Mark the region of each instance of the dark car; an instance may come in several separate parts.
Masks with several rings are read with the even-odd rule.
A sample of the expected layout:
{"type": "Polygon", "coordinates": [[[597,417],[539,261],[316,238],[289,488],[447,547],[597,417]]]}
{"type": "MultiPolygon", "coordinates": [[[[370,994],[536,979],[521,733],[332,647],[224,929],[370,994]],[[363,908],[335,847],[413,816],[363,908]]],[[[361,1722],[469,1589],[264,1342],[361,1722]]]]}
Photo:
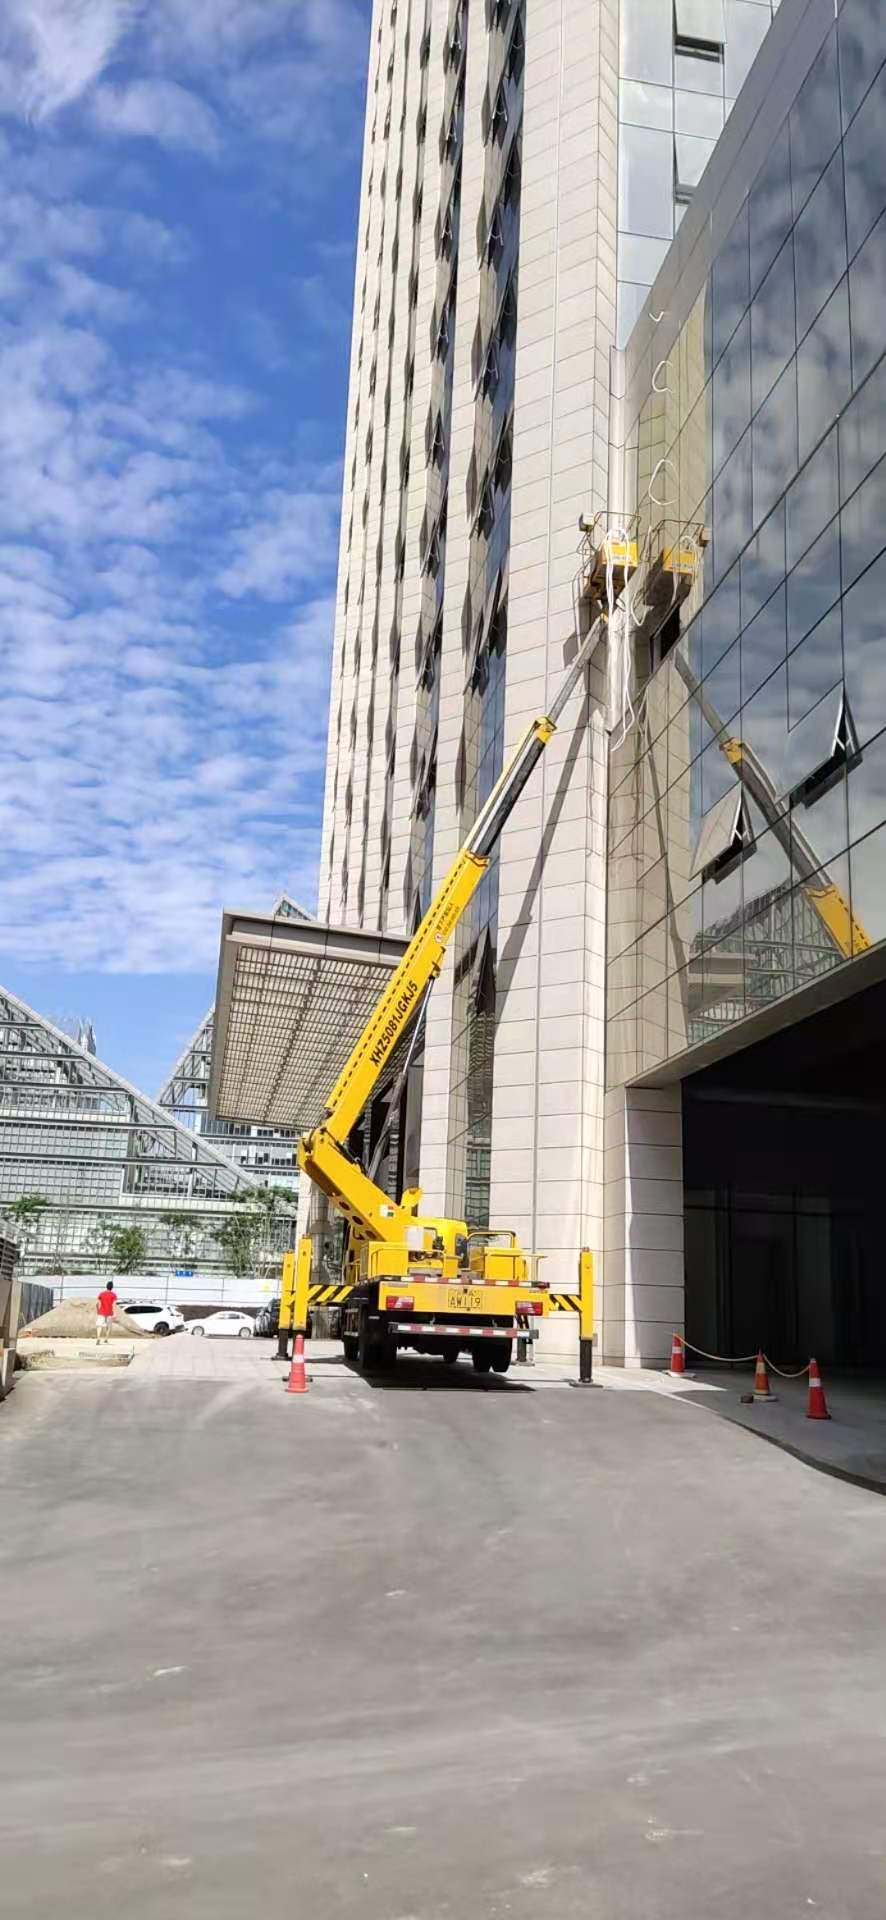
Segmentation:
{"type": "Polygon", "coordinates": [[[276,1337],[279,1328],[280,1296],[274,1298],[261,1307],[255,1319],[255,1337],[276,1337]]]}

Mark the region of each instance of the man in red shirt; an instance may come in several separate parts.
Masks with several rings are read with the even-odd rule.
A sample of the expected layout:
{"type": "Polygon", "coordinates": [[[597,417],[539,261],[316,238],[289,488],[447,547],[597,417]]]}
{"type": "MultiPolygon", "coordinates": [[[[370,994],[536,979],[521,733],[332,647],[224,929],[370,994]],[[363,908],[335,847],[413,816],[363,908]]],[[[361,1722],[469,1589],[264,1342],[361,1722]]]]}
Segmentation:
{"type": "Polygon", "coordinates": [[[97,1343],[109,1340],[114,1313],[118,1297],[111,1284],[104,1287],[99,1293],[96,1300],[96,1325],[97,1343]]]}

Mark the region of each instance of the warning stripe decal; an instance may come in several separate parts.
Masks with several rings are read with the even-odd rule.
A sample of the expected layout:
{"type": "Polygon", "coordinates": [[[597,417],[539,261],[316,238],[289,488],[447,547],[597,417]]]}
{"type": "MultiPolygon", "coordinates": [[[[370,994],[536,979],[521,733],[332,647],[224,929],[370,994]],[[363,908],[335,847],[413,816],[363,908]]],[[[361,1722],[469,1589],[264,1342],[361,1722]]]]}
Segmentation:
{"type": "MultiPolygon", "coordinates": [[[[353,1285],[340,1285],[314,1284],[309,1289],[309,1302],[313,1305],[339,1305],[344,1303],[355,1290],[353,1285]]],[[[577,1294],[565,1293],[550,1293],[549,1298],[549,1307],[551,1312],[580,1312],[580,1299],[577,1294]]]]}

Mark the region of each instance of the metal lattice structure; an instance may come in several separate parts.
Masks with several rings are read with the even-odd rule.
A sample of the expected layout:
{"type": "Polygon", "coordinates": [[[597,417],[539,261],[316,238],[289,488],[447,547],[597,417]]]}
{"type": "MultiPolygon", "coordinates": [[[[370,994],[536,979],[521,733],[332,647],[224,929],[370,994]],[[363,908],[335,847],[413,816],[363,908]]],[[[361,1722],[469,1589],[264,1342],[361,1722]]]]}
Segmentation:
{"type": "MultiPolygon", "coordinates": [[[[215,1029],[215,1007],[208,1010],[176,1062],[158,1097],[158,1104],[173,1113],[181,1123],[211,1142],[220,1153],[264,1184],[290,1186],[295,1203],[298,1190],[297,1131],[289,1126],[259,1127],[246,1121],[219,1119],[209,1114],[208,1099],[215,1029]]],[[[312,917],[289,895],[282,893],[272,909],[272,919],[308,923],[312,917]]]]}
{"type": "Polygon", "coordinates": [[[699,1007],[689,1026],[692,1043],[701,1041],[730,1024],[764,1008],[843,964],[846,957],[802,889],[778,887],[749,901],[742,909],[710,928],[705,947],[696,941],[692,952],[703,974],[707,953],[715,952],[720,963],[734,956],[734,991],[699,1007]]]}
{"type": "MultiPolygon", "coordinates": [[[[147,1267],[165,1271],[174,1255],[165,1214],[186,1213],[194,1224],[193,1262],[206,1271],[222,1267],[221,1251],[212,1234],[260,1184],[163,1106],[147,1097],[11,993],[0,989],[0,1212],[26,1194],[40,1194],[50,1205],[22,1236],[22,1264],[25,1271],[94,1269],[103,1225],[139,1225],[147,1235],[147,1267]]],[[[280,1253],[289,1243],[291,1221],[280,1218],[280,1253]]]]}
{"type": "Polygon", "coordinates": [[[294,1127],[299,1134],[316,1124],[330,1093],[386,982],[406,950],[407,938],[308,922],[295,928],[276,918],[226,911],[223,917],[219,986],[209,1103],[215,1118],[240,1116],[269,1129],[294,1127]]]}

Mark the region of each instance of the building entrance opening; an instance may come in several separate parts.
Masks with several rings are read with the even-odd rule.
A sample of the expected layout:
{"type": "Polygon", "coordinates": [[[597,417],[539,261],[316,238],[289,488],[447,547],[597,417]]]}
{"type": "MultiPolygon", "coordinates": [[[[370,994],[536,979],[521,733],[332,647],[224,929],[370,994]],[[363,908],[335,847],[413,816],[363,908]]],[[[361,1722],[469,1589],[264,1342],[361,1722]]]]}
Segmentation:
{"type": "Polygon", "coordinates": [[[886,982],[870,988],[686,1079],[683,1091],[687,1339],[712,1353],[741,1356],[762,1347],[777,1363],[802,1365],[813,1353],[822,1364],[886,1372],[886,1264],[883,1227],[886,1168],[886,982]]]}

